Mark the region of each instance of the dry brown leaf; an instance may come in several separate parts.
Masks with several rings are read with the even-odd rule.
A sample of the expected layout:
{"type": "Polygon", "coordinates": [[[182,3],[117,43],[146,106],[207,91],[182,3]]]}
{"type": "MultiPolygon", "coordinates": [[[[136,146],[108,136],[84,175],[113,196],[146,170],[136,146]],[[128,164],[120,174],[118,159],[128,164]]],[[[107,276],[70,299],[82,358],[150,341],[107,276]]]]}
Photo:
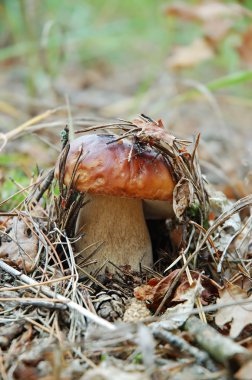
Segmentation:
{"type": "Polygon", "coordinates": [[[194,280],[190,286],[188,282],[185,288],[183,285],[183,294],[181,294],[181,298],[179,303],[174,306],[166,308],[158,321],[151,324],[151,326],[154,330],[163,328],[166,330],[174,330],[178,328],[184,324],[194,307],[196,297],[201,294],[203,288],[202,287],[199,281],[194,280]]]}
{"type": "Polygon", "coordinates": [[[166,8],[166,14],[170,16],[178,17],[182,19],[194,21],[207,22],[210,20],[232,18],[236,18],[242,16],[252,16],[252,12],[248,9],[240,5],[235,3],[225,4],[218,2],[206,2],[202,4],[193,6],[182,2],[170,6],[166,8]]]}
{"type": "MultiPolygon", "coordinates": [[[[150,309],[154,311],[157,309],[164,296],[171,285],[172,282],[178,273],[178,270],[175,270],[172,272],[167,276],[160,280],[155,278],[151,279],[148,283],[149,284],[144,284],[134,289],[134,296],[138,299],[136,300],[147,302],[150,309]]],[[[167,303],[170,301],[170,297],[167,301],[166,305],[167,307],[167,303]]]]}
{"type": "Polygon", "coordinates": [[[152,305],[156,310],[168,290],[170,287],[174,279],[175,279],[179,272],[178,268],[177,270],[172,271],[169,275],[160,280],[158,284],[155,286],[153,294],[153,305],[152,305]]]}
{"type": "Polygon", "coordinates": [[[176,292],[175,297],[172,299],[178,303],[174,306],[167,308],[161,317],[161,321],[169,322],[166,324],[166,328],[177,328],[181,326],[187,319],[194,307],[196,296],[200,295],[203,289],[199,281],[194,280],[190,285],[188,281],[183,282],[179,287],[176,292]]]}
{"type": "Polygon", "coordinates": [[[7,232],[1,236],[0,258],[3,259],[10,265],[18,267],[20,269],[25,269],[28,273],[33,270],[36,263],[38,247],[38,238],[35,234],[32,227],[31,223],[18,219],[18,217],[15,217],[9,221],[9,228],[6,230],[7,232]]]}
{"type": "Polygon", "coordinates": [[[241,44],[237,49],[241,59],[245,62],[250,65],[252,65],[252,26],[250,26],[243,35],[241,44]]]}
{"type": "Polygon", "coordinates": [[[192,204],[194,196],[194,191],[192,183],[187,180],[183,178],[179,180],[179,181],[176,185],[173,192],[173,209],[176,216],[179,220],[182,220],[183,215],[189,206],[192,204]]]}
{"type": "MultiPolygon", "coordinates": [[[[137,300],[146,302],[148,308],[155,312],[157,309],[179,273],[179,269],[176,269],[160,280],[155,278],[151,279],[148,284],[139,286],[134,289],[134,295],[137,299],[137,300]]],[[[219,295],[217,286],[212,280],[205,276],[196,272],[191,271],[191,275],[193,279],[195,284],[199,282],[199,285],[201,289],[201,299],[203,304],[206,305],[213,302],[219,295]]],[[[178,283],[168,299],[166,301],[163,307],[162,311],[166,310],[167,307],[173,307],[178,304],[183,303],[188,299],[184,295],[193,287],[189,283],[186,273],[183,273],[178,282],[178,283]]]]}
{"type": "Polygon", "coordinates": [[[169,69],[180,69],[185,68],[192,67],[204,61],[214,57],[214,51],[210,44],[203,38],[199,38],[195,40],[189,45],[185,46],[178,46],[176,47],[167,61],[167,65],[169,69]]]}
{"type": "Polygon", "coordinates": [[[135,118],[132,123],[137,126],[141,128],[141,131],[137,133],[137,137],[145,138],[149,139],[162,140],[171,146],[173,145],[175,138],[174,136],[169,134],[165,129],[162,121],[160,118],[156,123],[155,121],[151,122],[151,121],[144,120],[141,118],[135,118]]]}
{"type": "Polygon", "coordinates": [[[249,301],[251,300],[251,304],[239,305],[234,305],[230,307],[224,307],[219,309],[216,314],[215,322],[219,327],[223,327],[227,323],[231,322],[230,335],[233,338],[237,337],[243,329],[243,328],[252,323],[252,294],[249,298],[246,294],[248,293],[238,286],[231,283],[228,283],[223,290],[219,290],[220,297],[217,301],[217,305],[221,306],[238,301],[244,300],[249,301]]]}
{"type": "Polygon", "coordinates": [[[137,300],[143,301],[147,301],[152,300],[153,296],[154,288],[149,285],[142,285],[140,286],[135,288],[134,291],[134,296],[135,296],[137,300]]]}

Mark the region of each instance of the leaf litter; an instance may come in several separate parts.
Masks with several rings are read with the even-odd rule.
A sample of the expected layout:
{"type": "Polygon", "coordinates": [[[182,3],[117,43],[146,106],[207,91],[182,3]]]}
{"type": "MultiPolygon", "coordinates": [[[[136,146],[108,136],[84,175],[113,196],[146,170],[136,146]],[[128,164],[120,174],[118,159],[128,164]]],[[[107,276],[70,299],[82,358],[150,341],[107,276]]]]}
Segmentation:
{"type": "MultiPolygon", "coordinates": [[[[170,163],[177,183],[174,193],[175,224],[180,227],[175,261],[164,260],[159,271],[154,268],[142,268],[142,273],[134,273],[128,268],[118,267],[115,274],[97,272],[92,275],[84,267],[78,268],[75,261],[74,243],[79,237],[74,228],[76,217],[80,208],[85,207],[85,195],[76,193],[71,186],[65,187],[62,174],[58,180],[59,195],[56,190],[57,184],[49,171],[47,178],[35,180],[23,202],[10,212],[10,216],[1,215],[0,306],[0,345],[2,352],[0,371],[4,378],[22,379],[29,376],[35,379],[49,379],[57,375],[59,379],[94,379],[101,373],[108,378],[119,373],[133,379],[157,377],[166,379],[168,370],[171,378],[182,378],[188,370],[195,378],[210,378],[228,379],[230,374],[249,365],[251,358],[250,350],[226,336],[241,338],[250,324],[249,301],[251,257],[248,248],[251,237],[247,215],[241,217],[238,213],[251,207],[252,197],[248,196],[231,205],[222,194],[218,196],[206,185],[201,173],[197,155],[198,137],[194,148],[188,149],[189,142],[175,138],[166,131],[161,121],[155,122],[144,114],[131,122],[123,120],[87,127],[78,133],[98,131],[102,133],[115,133],[115,141],[126,138],[132,140],[132,145],[151,146],[170,163]],[[14,235],[13,226],[18,223],[22,226],[18,235],[14,235]],[[239,249],[239,237],[243,232],[243,250],[239,249]],[[32,238],[36,240],[26,248],[22,248],[32,238]],[[217,341],[220,357],[214,353],[217,341]],[[228,309],[237,303],[232,313],[228,309]],[[222,328],[219,332],[210,325],[222,328]],[[13,359],[13,355],[19,358],[18,363],[13,359]],[[241,227],[247,222],[247,230],[241,227]],[[182,377],[176,376],[179,371],[182,377]],[[192,315],[198,314],[200,319],[192,315]]],[[[60,164],[63,173],[69,145],[66,138],[60,164]]],[[[93,257],[97,250],[94,246],[93,257]]]]}

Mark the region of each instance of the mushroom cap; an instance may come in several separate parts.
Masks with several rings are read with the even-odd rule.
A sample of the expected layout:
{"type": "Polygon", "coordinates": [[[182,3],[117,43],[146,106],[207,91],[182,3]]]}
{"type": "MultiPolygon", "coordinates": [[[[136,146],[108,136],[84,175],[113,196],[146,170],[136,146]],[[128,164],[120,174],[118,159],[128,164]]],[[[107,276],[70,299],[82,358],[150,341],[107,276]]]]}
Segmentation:
{"type": "MultiPolygon", "coordinates": [[[[131,159],[128,160],[132,147],[131,141],[124,139],[116,142],[112,142],[119,136],[111,135],[103,135],[90,134],[82,136],[71,142],[66,162],[64,180],[65,186],[70,183],[75,164],[80,155],[79,163],[73,183],[73,187],[80,192],[87,192],[95,194],[144,199],[163,200],[171,200],[175,183],[168,165],[168,163],[153,149],[147,146],[144,150],[134,145],[131,155],[131,159]]],[[[56,168],[56,177],[58,174],[59,158],[56,168]]]]}

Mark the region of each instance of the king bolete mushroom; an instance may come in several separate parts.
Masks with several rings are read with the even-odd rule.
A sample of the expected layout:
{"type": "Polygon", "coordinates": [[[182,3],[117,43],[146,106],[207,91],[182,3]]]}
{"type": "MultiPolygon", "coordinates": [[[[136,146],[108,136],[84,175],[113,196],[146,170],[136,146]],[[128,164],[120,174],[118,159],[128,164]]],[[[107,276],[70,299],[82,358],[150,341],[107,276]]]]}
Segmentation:
{"type": "MultiPolygon", "coordinates": [[[[87,255],[85,248],[97,242],[104,242],[95,257],[100,266],[107,259],[118,265],[130,265],[132,269],[138,270],[140,263],[150,266],[153,262],[152,253],[152,247],[143,212],[142,200],[160,200],[172,203],[173,190],[175,185],[168,162],[152,148],[148,146],[143,148],[136,145],[132,146],[132,142],[126,139],[115,141],[116,136],[89,134],[78,138],[70,143],[70,147],[66,161],[64,179],[65,185],[69,185],[76,162],[79,157],[79,162],[73,183],[77,191],[86,193],[89,201],[80,211],[76,227],[77,232],[83,227],[84,235],[76,244],[77,251],[83,251],[87,255]]],[[[92,264],[91,269],[95,269],[92,264]]]]}

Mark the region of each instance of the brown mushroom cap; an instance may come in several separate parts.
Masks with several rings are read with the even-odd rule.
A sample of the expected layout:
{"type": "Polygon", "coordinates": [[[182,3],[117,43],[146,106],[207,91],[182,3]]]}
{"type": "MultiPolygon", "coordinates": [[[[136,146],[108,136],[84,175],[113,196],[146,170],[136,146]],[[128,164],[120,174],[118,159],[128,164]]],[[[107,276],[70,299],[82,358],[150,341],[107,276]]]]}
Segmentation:
{"type": "Polygon", "coordinates": [[[161,155],[157,156],[157,152],[148,147],[142,152],[134,145],[130,161],[128,159],[132,146],[131,142],[125,139],[116,142],[112,142],[117,136],[99,135],[91,134],[89,135],[84,135],[71,142],[66,164],[64,181],[66,185],[69,184],[77,158],[78,158],[82,148],[82,153],[77,171],[74,186],[78,192],[87,192],[95,194],[144,199],[163,200],[171,200],[175,183],[170,172],[168,165],[164,160],[161,155]]]}

